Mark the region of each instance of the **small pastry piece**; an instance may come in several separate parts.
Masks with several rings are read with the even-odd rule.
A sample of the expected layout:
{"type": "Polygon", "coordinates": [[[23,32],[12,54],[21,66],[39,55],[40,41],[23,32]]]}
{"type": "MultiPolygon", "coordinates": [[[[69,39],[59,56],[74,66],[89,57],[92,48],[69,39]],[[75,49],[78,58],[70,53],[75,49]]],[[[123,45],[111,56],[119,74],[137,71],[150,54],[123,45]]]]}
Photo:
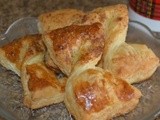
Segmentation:
{"type": "Polygon", "coordinates": [[[59,68],[62,72],[68,76],[69,76],[72,71],[77,69],[79,67],[84,66],[82,65],[87,64],[90,66],[94,66],[99,61],[103,51],[104,43],[104,37],[103,30],[100,23],[95,23],[91,25],[73,25],[58,29],[51,31],[51,32],[44,35],[44,39],[43,40],[46,46],[50,56],[53,61],[59,68]]]}
{"type": "Polygon", "coordinates": [[[34,64],[26,65],[25,68],[22,73],[22,77],[24,92],[24,104],[28,107],[32,109],[35,109],[50,105],[54,103],[59,103],[63,101],[64,99],[64,90],[65,84],[60,84],[62,83],[58,81],[55,75],[53,72],[46,68],[44,64],[40,63],[36,63],[34,64]]]}
{"type": "MultiPolygon", "coordinates": [[[[6,68],[13,71],[14,72],[19,76],[20,76],[20,71],[23,60],[26,54],[26,53],[30,47],[35,45],[34,43],[35,41],[37,45],[39,45],[43,46],[43,47],[45,46],[41,45],[42,43],[41,35],[29,35],[24,37],[23,37],[13,41],[12,42],[5,45],[0,48],[0,64],[1,64],[6,68]]],[[[45,48],[40,48],[43,49],[45,48]]]]}
{"type": "Polygon", "coordinates": [[[32,109],[35,109],[50,105],[54,103],[59,103],[63,101],[64,97],[65,78],[63,81],[59,81],[53,72],[47,68],[43,62],[44,58],[44,54],[42,53],[38,53],[31,56],[28,56],[25,60],[22,66],[21,77],[21,79],[24,91],[24,104],[28,107],[32,109]]]}
{"type": "Polygon", "coordinates": [[[119,78],[116,78],[109,72],[97,67],[86,69],[84,66],[84,69],[78,70],[70,76],[67,82],[65,89],[65,99],[64,101],[66,106],[70,113],[74,116],[76,120],[108,120],[120,115],[123,115],[129,112],[135,108],[138,103],[141,96],[141,92],[136,88],[132,86],[125,81],[119,78]]]}
{"type": "Polygon", "coordinates": [[[145,45],[143,44],[130,44],[124,43],[114,52],[110,61],[108,61],[107,66],[108,70],[110,70],[114,75],[126,80],[128,82],[132,84],[132,83],[136,83],[146,79],[150,77],[155,71],[159,65],[159,59],[154,53],[154,52],[145,45]]]}
{"type": "Polygon", "coordinates": [[[52,30],[59,28],[61,28],[72,25],[73,24],[79,24],[77,23],[81,22],[81,20],[84,14],[82,11],[74,9],[61,9],[63,10],[58,10],[42,14],[38,17],[39,23],[39,25],[38,23],[40,33],[44,33],[49,32],[52,30]]]}

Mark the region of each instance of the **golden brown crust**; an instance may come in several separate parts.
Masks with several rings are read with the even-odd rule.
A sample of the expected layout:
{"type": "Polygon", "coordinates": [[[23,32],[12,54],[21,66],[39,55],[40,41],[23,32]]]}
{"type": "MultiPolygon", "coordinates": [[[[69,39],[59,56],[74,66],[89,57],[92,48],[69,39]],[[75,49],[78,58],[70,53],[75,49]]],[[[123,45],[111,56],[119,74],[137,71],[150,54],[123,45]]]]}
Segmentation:
{"type": "Polygon", "coordinates": [[[116,116],[121,115],[127,113],[135,108],[138,103],[141,96],[141,92],[139,90],[132,86],[122,79],[116,78],[110,73],[99,68],[91,68],[89,69],[85,69],[80,72],[73,73],[69,78],[66,85],[65,99],[64,101],[66,106],[69,111],[76,119],[77,120],[98,120],[96,119],[103,120],[110,119],[116,116]]]}
{"type": "Polygon", "coordinates": [[[45,66],[44,61],[45,47],[42,41],[37,41],[33,40],[35,41],[30,41],[29,47],[25,54],[25,57],[24,57],[21,69],[21,81],[23,86],[24,92],[24,104],[28,107],[34,109],[40,108],[54,103],[58,103],[63,101],[64,95],[64,90],[65,82],[59,82],[56,77],[54,73],[54,72],[51,71],[45,66]]]}
{"type": "Polygon", "coordinates": [[[3,62],[5,59],[5,64],[8,69],[10,69],[16,72],[21,78],[22,85],[24,90],[24,104],[28,107],[34,109],[35,109],[49,105],[54,103],[58,103],[63,101],[64,93],[65,82],[59,82],[55,76],[50,70],[45,67],[43,63],[44,61],[45,47],[42,41],[42,39],[41,35],[29,35],[31,36],[26,36],[10,43],[5,46],[2,47],[1,50],[4,54],[2,54],[1,61],[3,57],[3,62]],[[13,67],[12,64],[16,66],[13,67]],[[12,68],[9,67],[11,66],[12,68]]]}
{"type": "Polygon", "coordinates": [[[20,49],[20,48],[24,47],[22,45],[23,37],[22,39],[16,40],[15,40],[9,44],[6,45],[1,48],[3,50],[4,50],[6,58],[7,58],[12,62],[16,62],[17,60],[18,57],[19,59],[20,49]]]}
{"type": "Polygon", "coordinates": [[[50,105],[50,104],[62,102],[64,98],[64,94],[65,82],[59,82],[57,78],[53,72],[46,68],[44,64],[36,62],[28,65],[27,64],[26,62],[24,66],[23,65],[22,78],[22,82],[24,90],[24,104],[28,107],[34,109],[35,109],[50,105]]]}
{"type": "Polygon", "coordinates": [[[108,96],[106,91],[105,90],[104,86],[100,87],[98,86],[96,82],[92,84],[91,84],[87,81],[85,81],[75,85],[73,89],[74,89],[75,98],[78,105],[82,106],[83,110],[90,112],[98,112],[104,108],[106,106],[104,105],[109,105],[110,101],[110,98],[108,96]]]}
{"type": "Polygon", "coordinates": [[[80,66],[86,64],[96,64],[100,58],[103,50],[104,42],[103,30],[100,23],[95,23],[91,25],[73,25],[66,27],[54,30],[49,33],[45,34],[44,38],[45,36],[44,42],[46,46],[51,58],[55,64],[59,67],[61,71],[67,75],[70,75],[71,72],[75,66],[80,66]]]}
{"type": "Polygon", "coordinates": [[[20,75],[20,72],[21,66],[26,55],[27,53],[27,55],[31,54],[32,49],[36,49],[37,50],[33,50],[36,51],[40,52],[40,48],[42,52],[42,48],[44,52],[44,45],[42,45],[42,42],[41,35],[37,35],[39,34],[35,35],[30,35],[20,38],[16,40],[12,40],[14,41],[0,48],[0,63],[5,67],[10,70],[14,71],[16,74],[20,75]],[[38,46],[38,45],[40,46],[35,48],[35,46],[38,46]],[[39,49],[37,49],[38,47],[39,49]]]}
{"type": "Polygon", "coordinates": [[[43,33],[50,32],[50,31],[58,28],[62,28],[66,26],[69,26],[73,24],[78,24],[81,20],[84,14],[82,11],[74,9],[61,9],[63,10],[58,10],[51,12],[45,13],[40,15],[38,19],[39,19],[39,29],[41,33],[43,33]]]}
{"type": "Polygon", "coordinates": [[[119,100],[125,102],[130,100],[134,98],[135,97],[134,90],[134,89],[129,86],[127,82],[123,81],[121,79],[116,81],[116,85],[117,85],[115,89],[115,92],[119,100]]]}
{"type": "MultiPolygon", "coordinates": [[[[45,67],[43,66],[41,66],[37,64],[30,64],[32,65],[27,65],[26,68],[27,74],[30,75],[30,78],[28,82],[28,86],[29,90],[34,92],[35,91],[40,90],[48,86],[51,86],[57,88],[62,85],[58,82],[56,77],[55,76],[51,76],[52,73],[48,74],[49,73],[45,67]]],[[[61,87],[62,92],[64,92],[64,88],[62,89],[61,87]]]]}
{"type": "Polygon", "coordinates": [[[35,39],[31,39],[29,45],[28,49],[25,54],[24,60],[39,53],[41,53],[45,54],[45,48],[44,44],[42,40],[42,36],[40,34],[38,35],[37,36],[35,39]]]}

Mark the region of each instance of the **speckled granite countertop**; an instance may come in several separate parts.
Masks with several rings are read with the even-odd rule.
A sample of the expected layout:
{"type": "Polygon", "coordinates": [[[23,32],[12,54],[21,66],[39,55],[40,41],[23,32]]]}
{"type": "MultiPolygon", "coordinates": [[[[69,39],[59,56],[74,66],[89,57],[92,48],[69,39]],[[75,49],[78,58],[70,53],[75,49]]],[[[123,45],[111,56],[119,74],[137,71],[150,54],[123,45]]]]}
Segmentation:
{"type": "Polygon", "coordinates": [[[10,0],[12,1],[6,0],[0,0],[0,33],[3,33],[11,23],[20,18],[28,16],[35,16],[35,17],[44,12],[45,12],[57,9],[66,8],[77,8],[83,10],[90,10],[97,7],[120,3],[127,3],[127,0],[46,0],[10,0]]]}
{"type": "MultiPolygon", "coordinates": [[[[57,9],[66,8],[75,8],[83,10],[90,10],[97,7],[102,6],[111,5],[121,3],[127,4],[128,2],[128,0],[46,0],[9,0],[0,0],[0,32],[1,34],[5,32],[9,25],[15,21],[16,20],[23,17],[32,16],[36,17],[42,13],[53,10],[57,9]]],[[[160,117],[156,119],[157,120],[159,120],[160,118],[160,117]]],[[[1,116],[0,119],[1,120],[2,120],[1,116]]]]}

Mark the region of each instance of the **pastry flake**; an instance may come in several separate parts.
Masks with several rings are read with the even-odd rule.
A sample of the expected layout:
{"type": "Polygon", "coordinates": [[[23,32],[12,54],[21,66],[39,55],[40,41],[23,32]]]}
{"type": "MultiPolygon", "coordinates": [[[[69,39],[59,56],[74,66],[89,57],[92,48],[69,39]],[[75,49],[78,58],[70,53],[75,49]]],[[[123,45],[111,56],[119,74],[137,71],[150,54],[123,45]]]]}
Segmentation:
{"type": "Polygon", "coordinates": [[[141,92],[136,88],[128,83],[126,81],[119,78],[114,77],[111,73],[100,68],[95,67],[97,68],[90,68],[77,73],[73,73],[69,78],[66,85],[65,94],[65,99],[64,101],[66,106],[70,113],[74,116],[76,120],[108,120],[117,116],[122,115],[129,112],[134,109],[137,105],[141,96],[141,92]]]}

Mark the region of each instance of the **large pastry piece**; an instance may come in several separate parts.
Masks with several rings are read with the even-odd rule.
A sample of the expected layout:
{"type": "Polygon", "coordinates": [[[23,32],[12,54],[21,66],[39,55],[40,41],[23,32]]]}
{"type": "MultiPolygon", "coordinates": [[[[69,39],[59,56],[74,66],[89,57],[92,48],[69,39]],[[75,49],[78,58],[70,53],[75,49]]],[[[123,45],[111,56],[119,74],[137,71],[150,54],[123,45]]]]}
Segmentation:
{"type": "Polygon", "coordinates": [[[102,54],[104,45],[104,35],[102,27],[103,26],[99,23],[95,23],[91,25],[73,25],[62,28],[57,29],[45,34],[43,40],[47,48],[47,50],[51,58],[55,64],[56,65],[57,65],[62,72],[68,76],[69,76],[74,69],[76,70],[79,67],[83,66],[85,64],[89,64],[87,65],[91,66],[95,65],[100,58],[102,54]]]}
{"type": "Polygon", "coordinates": [[[15,40],[12,42],[0,48],[1,55],[0,60],[1,64],[8,69],[11,70],[20,76],[24,92],[24,104],[28,107],[34,109],[35,109],[50,105],[50,104],[62,102],[64,99],[64,90],[65,86],[66,78],[58,79],[53,71],[52,72],[49,68],[48,69],[44,63],[44,56],[46,52],[46,50],[42,40],[42,36],[37,34],[38,35],[29,35],[19,39],[15,40]]]}
{"type": "MultiPolygon", "coordinates": [[[[75,24],[77,24],[81,23],[81,21],[85,13],[83,11],[74,9],[64,9],[60,10],[57,10],[53,12],[49,12],[41,14],[38,18],[39,22],[38,23],[39,32],[42,34],[43,34],[51,32],[51,31],[56,29],[61,28],[75,24]]],[[[52,68],[55,72],[60,71],[58,67],[53,61],[50,55],[49,54],[48,52],[45,56],[45,62],[48,67],[52,68]]]]}
{"type": "Polygon", "coordinates": [[[74,116],[76,120],[108,120],[119,115],[121,115],[127,113],[135,108],[138,103],[141,96],[141,92],[136,88],[128,83],[124,80],[119,78],[114,77],[111,73],[100,68],[96,67],[95,68],[91,68],[78,70],[70,76],[67,82],[65,92],[65,99],[64,101],[66,106],[70,113],[74,116]]]}
{"type": "Polygon", "coordinates": [[[28,107],[32,109],[35,109],[50,105],[51,104],[55,103],[59,103],[63,101],[64,97],[64,93],[65,81],[60,82],[57,78],[54,72],[50,70],[46,67],[44,63],[45,47],[41,38],[41,42],[35,39],[29,47],[25,55],[21,69],[21,80],[24,92],[24,104],[28,107]]]}
{"type": "MultiPolygon", "coordinates": [[[[108,63],[107,69],[113,73],[116,76],[124,79],[131,84],[134,83],[136,83],[147,79],[151,76],[153,75],[159,65],[159,59],[154,53],[154,52],[145,45],[143,44],[132,44],[122,43],[118,48],[118,49],[113,52],[112,57],[108,62],[107,65],[108,63]]],[[[105,67],[105,64],[104,65],[105,67]]]]}

